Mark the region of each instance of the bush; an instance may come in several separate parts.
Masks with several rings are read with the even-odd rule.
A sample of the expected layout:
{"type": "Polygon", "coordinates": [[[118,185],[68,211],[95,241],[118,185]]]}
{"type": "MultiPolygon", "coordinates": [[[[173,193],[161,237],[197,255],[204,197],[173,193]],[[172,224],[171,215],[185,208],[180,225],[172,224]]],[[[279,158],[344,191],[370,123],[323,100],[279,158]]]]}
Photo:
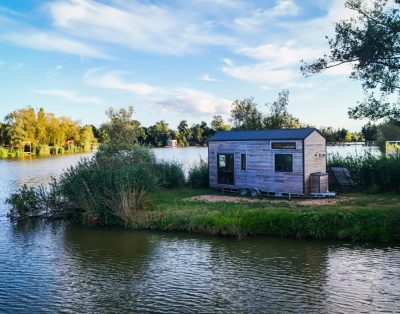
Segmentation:
{"type": "Polygon", "coordinates": [[[143,209],[146,205],[146,200],[149,192],[154,192],[158,187],[158,177],[156,171],[156,163],[154,155],[148,148],[137,147],[128,151],[100,151],[91,159],[84,159],[75,166],[70,168],[62,174],[59,180],[59,184],[61,191],[70,205],[71,209],[78,212],[82,211],[93,216],[94,215],[104,224],[110,224],[117,223],[116,217],[123,220],[125,223],[129,223],[135,211],[143,209]]]}
{"type": "Polygon", "coordinates": [[[358,183],[361,189],[368,192],[400,192],[400,156],[387,157],[383,156],[381,157],[368,154],[361,156],[350,156],[342,157],[337,154],[329,157],[328,160],[328,166],[334,166],[347,167],[354,181],[358,183]]]}
{"type": "Polygon", "coordinates": [[[47,145],[40,145],[36,147],[36,154],[40,156],[45,156],[50,155],[50,147],[47,145]]]}
{"type": "Polygon", "coordinates": [[[189,187],[200,188],[205,188],[209,186],[209,177],[208,164],[204,160],[200,160],[200,162],[194,165],[189,169],[188,178],[188,183],[189,187]]]}
{"type": "Polygon", "coordinates": [[[28,187],[25,183],[17,192],[12,194],[6,201],[6,203],[11,205],[12,207],[8,215],[11,219],[20,219],[35,216],[43,213],[44,208],[43,205],[43,190],[40,188],[28,187]]]}
{"type": "Polygon", "coordinates": [[[56,146],[50,146],[50,152],[52,155],[56,155],[58,151],[58,147],[56,146]]]}
{"type": "Polygon", "coordinates": [[[5,147],[0,147],[0,159],[2,159],[7,158],[9,153],[8,149],[4,148],[5,147]]]}
{"type": "Polygon", "coordinates": [[[175,161],[171,162],[162,161],[157,163],[157,167],[156,168],[159,179],[159,185],[165,187],[170,188],[174,188],[183,187],[185,184],[185,175],[183,169],[183,165],[180,163],[175,161]]]}

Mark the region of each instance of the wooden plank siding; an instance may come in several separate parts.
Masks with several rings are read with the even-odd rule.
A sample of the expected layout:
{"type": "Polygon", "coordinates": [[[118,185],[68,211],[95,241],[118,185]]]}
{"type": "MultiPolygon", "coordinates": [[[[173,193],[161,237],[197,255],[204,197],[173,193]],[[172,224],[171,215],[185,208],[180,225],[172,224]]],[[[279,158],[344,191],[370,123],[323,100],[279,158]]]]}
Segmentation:
{"type": "Polygon", "coordinates": [[[303,187],[304,182],[303,175],[303,140],[260,140],[252,141],[209,141],[209,156],[208,154],[210,185],[211,187],[240,189],[238,188],[255,188],[264,192],[281,193],[304,194],[303,187]],[[234,154],[234,185],[228,185],[218,184],[217,163],[217,154],[234,154]],[[275,154],[293,154],[293,172],[288,173],[284,172],[275,172],[275,154]],[[271,142],[296,142],[296,149],[271,149],[271,142]],[[241,154],[247,154],[247,170],[241,170],[241,154]]]}
{"type": "MultiPolygon", "coordinates": [[[[319,133],[317,131],[313,131],[309,136],[304,139],[304,171],[305,189],[305,193],[308,194],[315,191],[311,191],[310,177],[311,173],[320,172],[326,173],[326,141],[324,137],[319,133]]],[[[328,191],[328,182],[327,177],[321,179],[320,186],[320,191],[324,192],[328,191]]]]}

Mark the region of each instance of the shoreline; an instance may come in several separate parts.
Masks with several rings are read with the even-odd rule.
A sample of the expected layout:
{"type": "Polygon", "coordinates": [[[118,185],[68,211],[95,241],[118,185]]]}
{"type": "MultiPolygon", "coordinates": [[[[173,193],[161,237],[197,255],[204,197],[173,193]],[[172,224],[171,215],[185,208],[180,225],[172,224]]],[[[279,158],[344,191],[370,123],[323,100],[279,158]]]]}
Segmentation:
{"type": "MultiPolygon", "coordinates": [[[[218,195],[215,191],[208,189],[191,189],[183,188],[172,190],[162,190],[150,205],[152,209],[133,212],[131,221],[125,224],[116,224],[121,227],[137,230],[171,231],[242,238],[242,237],[262,235],[288,238],[321,240],[395,242],[400,242],[400,206],[400,195],[394,194],[378,195],[368,195],[359,193],[339,196],[335,202],[324,204],[308,203],[310,199],[295,201],[268,199],[253,200],[237,202],[208,202],[203,200],[187,199],[211,193],[218,195]]],[[[89,217],[87,213],[84,219],[84,223],[90,226],[103,225],[93,217],[89,217]]],[[[234,195],[225,197],[238,198],[234,195]]]]}

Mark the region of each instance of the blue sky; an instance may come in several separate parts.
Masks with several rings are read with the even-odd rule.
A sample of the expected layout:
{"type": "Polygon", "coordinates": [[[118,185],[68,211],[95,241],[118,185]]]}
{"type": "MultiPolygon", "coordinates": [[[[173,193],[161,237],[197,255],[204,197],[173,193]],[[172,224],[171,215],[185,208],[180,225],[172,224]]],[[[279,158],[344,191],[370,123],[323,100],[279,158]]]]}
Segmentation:
{"type": "Polygon", "coordinates": [[[0,6],[0,117],[23,106],[42,107],[47,111],[97,125],[106,120],[105,111],[108,107],[134,106],[136,119],[148,126],[162,119],[174,127],[185,118],[190,124],[203,120],[209,123],[213,115],[220,114],[228,118],[232,100],[253,97],[264,111],[264,103],[273,101],[281,89],[288,89],[290,93],[289,111],[302,121],[317,126],[345,127],[356,131],[366,122],[352,120],[347,117],[347,109],[363,97],[360,82],[348,79],[349,67],[342,67],[305,79],[299,71],[300,59],[309,60],[320,56],[328,49],[325,35],[334,35],[334,22],[352,15],[344,6],[344,1],[328,0],[275,0],[263,1],[199,0],[185,1],[61,0],[47,1],[25,0],[2,0],[0,6]]]}

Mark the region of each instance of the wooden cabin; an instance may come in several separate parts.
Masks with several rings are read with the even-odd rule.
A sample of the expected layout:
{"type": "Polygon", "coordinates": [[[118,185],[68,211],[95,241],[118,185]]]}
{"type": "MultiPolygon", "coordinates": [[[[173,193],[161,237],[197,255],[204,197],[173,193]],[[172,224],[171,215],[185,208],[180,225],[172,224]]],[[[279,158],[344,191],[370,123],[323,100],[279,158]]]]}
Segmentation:
{"type": "Polygon", "coordinates": [[[233,131],[219,132],[209,139],[208,150],[209,178],[211,187],[232,190],[252,189],[258,192],[276,195],[284,194],[295,195],[308,195],[312,193],[328,192],[328,177],[326,173],[326,139],[314,128],[302,128],[300,129],[280,129],[249,131],[233,131]]]}

